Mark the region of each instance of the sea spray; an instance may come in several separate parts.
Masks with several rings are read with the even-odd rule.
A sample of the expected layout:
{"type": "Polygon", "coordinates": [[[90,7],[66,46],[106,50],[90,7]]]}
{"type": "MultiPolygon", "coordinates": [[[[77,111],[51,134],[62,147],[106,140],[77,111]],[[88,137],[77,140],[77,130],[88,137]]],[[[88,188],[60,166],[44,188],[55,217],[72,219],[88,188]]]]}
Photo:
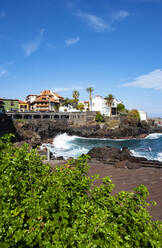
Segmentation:
{"type": "Polygon", "coordinates": [[[75,140],[80,138],[76,136],[70,136],[65,133],[60,135],[59,135],[54,138],[53,145],[54,147],[53,152],[56,157],[61,156],[62,156],[66,159],[70,157],[76,158],[80,155],[84,153],[85,155],[88,151],[89,150],[84,147],[74,143],[75,140]]]}
{"type": "Polygon", "coordinates": [[[151,134],[146,137],[147,138],[141,139],[117,139],[115,140],[103,138],[87,138],[75,136],[70,136],[66,133],[58,135],[54,139],[53,145],[50,149],[54,154],[56,156],[62,156],[65,158],[72,157],[76,158],[80,155],[87,152],[94,147],[99,147],[110,146],[120,148],[124,147],[128,147],[134,156],[139,157],[144,157],[150,160],[157,160],[162,161],[162,134],[156,133],[151,134]]]}

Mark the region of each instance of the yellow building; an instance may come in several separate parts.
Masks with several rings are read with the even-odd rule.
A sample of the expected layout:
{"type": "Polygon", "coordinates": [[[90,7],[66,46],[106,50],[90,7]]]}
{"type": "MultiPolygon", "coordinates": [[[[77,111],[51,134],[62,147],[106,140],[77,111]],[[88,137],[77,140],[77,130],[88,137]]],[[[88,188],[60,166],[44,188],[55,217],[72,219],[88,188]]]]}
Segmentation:
{"type": "Polygon", "coordinates": [[[19,100],[19,112],[24,112],[29,111],[29,104],[26,102],[19,100]]]}

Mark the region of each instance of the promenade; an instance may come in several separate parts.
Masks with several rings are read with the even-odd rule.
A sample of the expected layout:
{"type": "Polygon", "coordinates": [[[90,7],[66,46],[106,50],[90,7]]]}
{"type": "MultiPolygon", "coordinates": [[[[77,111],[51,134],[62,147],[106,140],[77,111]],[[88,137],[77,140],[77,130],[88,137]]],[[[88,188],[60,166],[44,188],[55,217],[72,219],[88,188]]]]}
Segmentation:
{"type": "Polygon", "coordinates": [[[100,175],[100,179],[94,183],[98,185],[102,182],[102,178],[108,175],[111,179],[113,184],[115,184],[115,187],[113,191],[113,194],[117,193],[120,191],[133,191],[133,189],[139,185],[143,184],[144,185],[148,188],[149,194],[147,201],[156,201],[158,205],[154,206],[150,206],[149,208],[149,212],[151,216],[152,216],[154,220],[161,220],[162,222],[162,169],[156,168],[146,168],[142,167],[139,169],[127,169],[115,168],[115,167],[111,165],[99,164],[101,163],[97,164],[90,163],[90,168],[88,174],[91,175],[98,174],[100,175]]]}
{"type": "MultiPolygon", "coordinates": [[[[158,168],[146,168],[142,167],[139,169],[129,169],[115,168],[113,165],[103,164],[99,162],[93,163],[95,162],[89,162],[87,163],[91,166],[88,172],[89,177],[91,175],[99,174],[100,178],[96,181],[95,180],[95,185],[100,185],[102,182],[102,178],[108,175],[111,179],[113,184],[115,184],[115,187],[113,191],[113,194],[117,193],[121,191],[127,191],[132,192],[135,187],[142,184],[146,186],[148,188],[149,194],[147,201],[156,201],[158,205],[154,206],[150,206],[148,209],[150,214],[153,218],[153,220],[161,220],[162,222],[162,169],[158,168]]],[[[55,168],[57,164],[57,166],[62,165],[66,162],[65,161],[61,161],[51,160],[50,163],[52,168],[55,168]]]]}

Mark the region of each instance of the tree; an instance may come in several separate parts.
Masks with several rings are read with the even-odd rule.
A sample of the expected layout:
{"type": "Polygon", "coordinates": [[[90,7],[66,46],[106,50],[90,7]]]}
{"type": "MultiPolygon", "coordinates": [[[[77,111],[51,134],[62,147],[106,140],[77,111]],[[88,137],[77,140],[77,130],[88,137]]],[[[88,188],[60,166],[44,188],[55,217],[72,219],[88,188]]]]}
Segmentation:
{"type": "Polygon", "coordinates": [[[77,107],[78,110],[83,111],[84,109],[84,104],[83,103],[79,103],[77,107]]]}
{"type": "Polygon", "coordinates": [[[76,100],[80,99],[79,98],[80,93],[76,90],[74,90],[73,93],[73,98],[76,100]]]}
{"type": "Polygon", "coordinates": [[[90,110],[91,112],[92,110],[92,92],[95,90],[91,87],[87,88],[86,90],[89,94],[90,110]]]}
{"type": "Polygon", "coordinates": [[[114,99],[114,96],[111,94],[108,95],[108,96],[104,98],[106,100],[106,104],[110,107],[110,117],[112,113],[112,110],[111,110],[114,99]]]}
{"type": "Polygon", "coordinates": [[[114,187],[109,177],[103,178],[103,183],[99,186],[94,186],[94,180],[100,178],[96,176],[90,177],[87,174],[89,166],[87,164],[88,155],[80,156],[77,160],[71,159],[63,166],[57,167],[53,171],[49,164],[43,164],[37,151],[29,148],[26,144],[19,148],[13,146],[10,141],[10,137],[7,136],[0,139],[0,240],[0,247],[7,248],[51,248],[55,247],[62,248],[71,248],[75,247],[80,248],[85,247],[89,248],[96,247],[100,248],[104,247],[137,248],[161,248],[161,228],[162,222],[153,221],[146,208],[148,206],[146,199],[148,192],[146,187],[142,185],[137,187],[134,193],[123,191],[115,195],[111,194],[114,187]]]}
{"type": "Polygon", "coordinates": [[[79,95],[80,95],[78,91],[76,90],[74,90],[73,93],[73,99],[74,97],[73,102],[73,107],[76,108],[77,108],[78,103],[79,99],[79,95]]]}
{"type": "Polygon", "coordinates": [[[125,105],[121,103],[120,102],[117,106],[117,112],[125,111],[125,105]]]}
{"type": "Polygon", "coordinates": [[[65,98],[63,103],[60,105],[68,107],[69,103],[70,103],[70,99],[69,98],[65,98]]]}
{"type": "Polygon", "coordinates": [[[140,120],[140,115],[138,111],[139,110],[133,109],[128,111],[128,117],[127,115],[128,119],[133,119],[140,120]]]}
{"type": "Polygon", "coordinates": [[[102,116],[100,112],[97,112],[96,115],[96,119],[95,117],[97,123],[98,122],[105,122],[105,119],[103,114],[102,116]]]}

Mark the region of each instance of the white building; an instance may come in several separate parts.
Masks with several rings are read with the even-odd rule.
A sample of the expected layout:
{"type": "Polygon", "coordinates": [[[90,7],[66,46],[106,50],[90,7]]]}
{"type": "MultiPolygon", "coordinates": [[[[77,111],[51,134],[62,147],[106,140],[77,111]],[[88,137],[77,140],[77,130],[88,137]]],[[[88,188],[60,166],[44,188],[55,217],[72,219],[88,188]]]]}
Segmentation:
{"type": "MultiPolygon", "coordinates": [[[[72,108],[74,107],[70,104],[67,105],[69,106],[60,106],[59,108],[59,112],[79,112],[81,111],[75,108],[72,108]]],[[[84,106],[84,110],[81,112],[85,112],[89,110],[89,101],[79,101],[78,105],[79,104],[82,103],[84,106]]]]}
{"type": "Polygon", "coordinates": [[[96,96],[96,97],[92,99],[92,111],[98,111],[102,114],[106,116],[110,116],[112,113],[112,115],[116,115],[117,113],[116,109],[118,104],[121,103],[122,103],[122,102],[116,99],[114,99],[111,109],[107,104],[106,101],[103,97],[102,99],[102,96],[96,96]]]}
{"type": "Polygon", "coordinates": [[[74,108],[70,105],[67,106],[69,107],[64,106],[60,106],[59,108],[59,112],[79,112],[81,111],[74,108]]]}
{"type": "MultiPolygon", "coordinates": [[[[96,97],[92,99],[92,111],[97,111],[106,116],[114,115],[118,114],[117,113],[116,109],[118,104],[123,102],[116,99],[114,99],[113,103],[111,108],[107,105],[106,100],[100,96],[96,96],[96,97]]],[[[74,109],[69,103],[68,107],[64,106],[60,106],[59,111],[60,112],[80,112],[80,110],[74,109]]],[[[80,101],[78,102],[84,104],[84,108],[83,112],[88,111],[89,109],[89,101],[80,101]]]]}
{"type": "Polygon", "coordinates": [[[147,121],[147,113],[144,111],[138,110],[140,116],[140,120],[143,121],[147,121]]]}
{"type": "Polygon", "coordinates": [[[27,96],[26,99],[27,102],[30,103],[34,102],[38,95],[34,94],[31,94],[27,96]]]}

